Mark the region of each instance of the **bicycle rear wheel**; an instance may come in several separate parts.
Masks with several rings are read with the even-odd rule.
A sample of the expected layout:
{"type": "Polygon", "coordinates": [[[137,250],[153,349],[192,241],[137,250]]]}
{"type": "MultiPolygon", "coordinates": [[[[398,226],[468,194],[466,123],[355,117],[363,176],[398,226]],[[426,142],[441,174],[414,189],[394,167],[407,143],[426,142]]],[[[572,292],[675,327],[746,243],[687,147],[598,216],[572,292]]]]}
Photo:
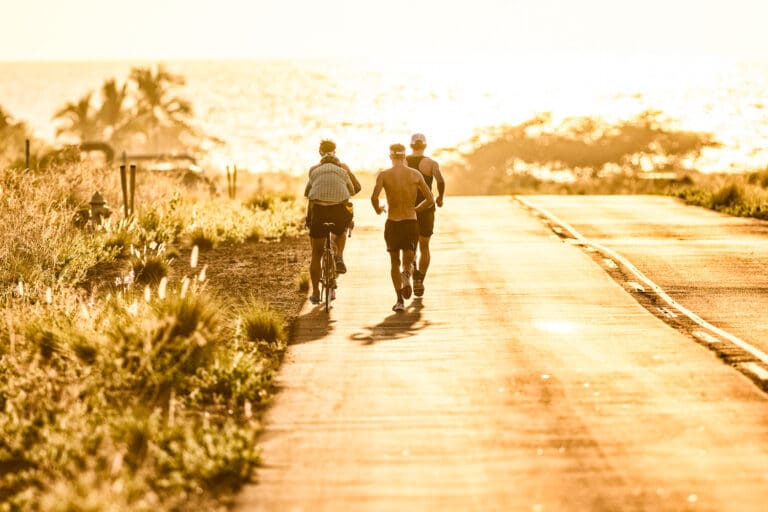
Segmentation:
{"type": "Polygon", "coordinates": [[[321,282],[322,286],[321,293],[321,297],[324,303],[326,312],[330,311],[331,305],[334,281],[332,274],[332,268],[333,262],[332,257],[332,253],[330,249],[329,242],[326,242],[326,248],[323,254],[322,265],[322,278],[321,282]]]}

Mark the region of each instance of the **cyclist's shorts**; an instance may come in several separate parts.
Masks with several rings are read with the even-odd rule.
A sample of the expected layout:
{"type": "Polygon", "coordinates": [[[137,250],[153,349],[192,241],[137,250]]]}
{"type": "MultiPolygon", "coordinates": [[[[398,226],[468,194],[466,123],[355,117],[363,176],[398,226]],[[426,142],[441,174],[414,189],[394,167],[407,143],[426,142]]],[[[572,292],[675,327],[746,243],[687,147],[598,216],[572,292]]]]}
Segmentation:
{"type": "Polygon", "coordinates": [[[397,221],[387,220],[385,224],[384,238],[389,252],[401,250],[416,250],[419,234],[417,220],[407,220],[397,221]]]}
{"type": "Polygon", "coordinates": [[[310,229],[309,233],[311,238],[322,238],[326,236],[328,232],[328,228],[322,225],[325,223],[334,223],[335,225],[331,232],[340,236],[347,228],[352,218],[351,214],[344,203],[340,203],[333,205],[323,205],[313,204],[311,212],[310,229]]]}
{"type": "Polygon", "coordinates": [[[424,237],[432,237],[434,229],[435,213],[435,208],[430,208],[430,209],[417,213],[417,216],[419,228],[419,236],[424,237]]]}

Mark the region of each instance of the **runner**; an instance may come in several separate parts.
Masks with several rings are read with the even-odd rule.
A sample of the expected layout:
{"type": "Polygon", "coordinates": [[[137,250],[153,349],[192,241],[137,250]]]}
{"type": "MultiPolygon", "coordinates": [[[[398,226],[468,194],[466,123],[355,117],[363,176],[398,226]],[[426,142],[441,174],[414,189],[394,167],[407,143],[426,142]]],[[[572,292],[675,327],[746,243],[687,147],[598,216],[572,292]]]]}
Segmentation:
{"type": "Polygon", "coordinates": [[[406,150],[402,144],[394,144],[389,147],[392,167],[381,172],[377,176],[371,199],[373,207],[377,215],[388,210],[379,205],[379,198],[382,188],[385,192],[389,209],[388,212],[384,235],[391,262],[391,278],[398,300],[392,308],[395,312],[405,310],[404,300],[410,298],[412,291],[410,280],[412,267],[419,236],[417,214],[434,206],[434,200],[430,190],[421,174],[417,171],[405,165],[406,150]],[[424,199],[416,205],[416,198],[419,191],[424,199]]]}
{"type": "MultiPolygon", "coordinates": [[[[425,293],[424,280],[431,261],[430,240],[434,230],[435,205],[417,214],[419,230],[418,253],[419,251],[418,265],[414,261],[413,282],[413,292],[415,296],[420,297],[425,293]]],[[[445,189],[445,182],[437,162],[423,153],[426,147],[426,136],[420,133],[414,133],[411,139],[412,154],[406,157],[408,166],[417,170],[422,174],[427,185],[431,191],[433,178],[436,182],[438,195],[434,203],[442,208],[445,189]]],[[[417,194],[416,204],[420,203],[423,198],[422,194],[417,194]]]]}
{"type": "Polygon", "coordinates": [[[320,146],[321,162],[309,169],[309,176],[304,195],[308,198],[307,221],[311,241],[312,253],[310,267],[310,278],[312,285],[312,293],[310,300],[314,305],[320,302],[319,290],[320,266],[324,240],[328,230],[323,224],[330,222],[334,223],[333,233],[337,273],[345,273],[347,269],[343,259],[343,254],[346,241],[346,231],[352,219],[352,209],[349,200],[351,196],[359,192],[362,188],[359,181],[345,164],[341,163],[335,154],[336,144],[331,140],[322,140],[320,146]]]}

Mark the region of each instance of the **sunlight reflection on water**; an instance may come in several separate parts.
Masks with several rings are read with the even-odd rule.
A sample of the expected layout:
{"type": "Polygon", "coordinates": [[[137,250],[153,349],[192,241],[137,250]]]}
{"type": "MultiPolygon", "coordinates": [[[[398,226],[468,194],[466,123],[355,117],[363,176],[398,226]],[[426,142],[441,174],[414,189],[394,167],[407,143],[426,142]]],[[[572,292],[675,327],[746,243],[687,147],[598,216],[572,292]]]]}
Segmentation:
{"type": "MultiPolygon", "coordinates": [[[[487,127],[517,124],[541,112],[551,112],[555,121],[571,116],[598,115],[610,121],[629,117],[653,107],[678,121],[675,128],[713,132],[723,147],[707,149],[692,165],[704,171],[737,170],[768,167],[768,108],[764,99],[768,90],[768,65],[733,64],[711,59],[689,59],[684,62],[660,58],[620,57],[566,58],[519,57],[506,59],[448,59],[419,62],[397,59],[387,62],[332,62],[268,61],[168,62],[169,70],[186,76],[188,83],[183,93],[193,102],[199,120],[210,133],[225,139],[229,145],[214,158],[220,167],[231,161],[254,171],[286,171],[300,174],[316,157],[317,142],[324,136],[336,139],[340,156],[355,169],[376,170],[388,165],[387,146],[394,142],[407,143],[411,132],[426,132],[431,150],[456,147],[487,127]]],[[[50,116],[67,101],[75,100],[110,77],[125,80],[133,63],[119,62],[88,63],[0,63],[0,105],[17,118],[28,121],[39,136],[51,139],[55,130],[50,116]]]]}

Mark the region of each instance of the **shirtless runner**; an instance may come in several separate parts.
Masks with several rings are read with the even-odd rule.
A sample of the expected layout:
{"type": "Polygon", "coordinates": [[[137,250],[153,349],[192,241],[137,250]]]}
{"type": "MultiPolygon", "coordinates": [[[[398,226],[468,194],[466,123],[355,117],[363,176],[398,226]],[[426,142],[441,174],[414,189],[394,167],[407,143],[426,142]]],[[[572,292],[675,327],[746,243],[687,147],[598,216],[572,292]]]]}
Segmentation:
{"type": "Polygon", "coordinates": [[[434,204],[433,196],[421,173],[407,166],[405,161],[406,151],[402,144],[394,144],[389,147],[392,167],[380,172],[377,176],[371,199],[373,207],[377,214],[388,211],[384,235],[391,262],[391,279],[397,295],[397,301],[392,309],[397,312],[405,310],[404,301],[412,295],[411,272],[419,236],[417,213],[431,208],[434,204]],[[389,210],[379,205],[379,195],[384,188],[389,210]],[[425,198],[417,205],[416,198],[419,191],[425,198]]]}

